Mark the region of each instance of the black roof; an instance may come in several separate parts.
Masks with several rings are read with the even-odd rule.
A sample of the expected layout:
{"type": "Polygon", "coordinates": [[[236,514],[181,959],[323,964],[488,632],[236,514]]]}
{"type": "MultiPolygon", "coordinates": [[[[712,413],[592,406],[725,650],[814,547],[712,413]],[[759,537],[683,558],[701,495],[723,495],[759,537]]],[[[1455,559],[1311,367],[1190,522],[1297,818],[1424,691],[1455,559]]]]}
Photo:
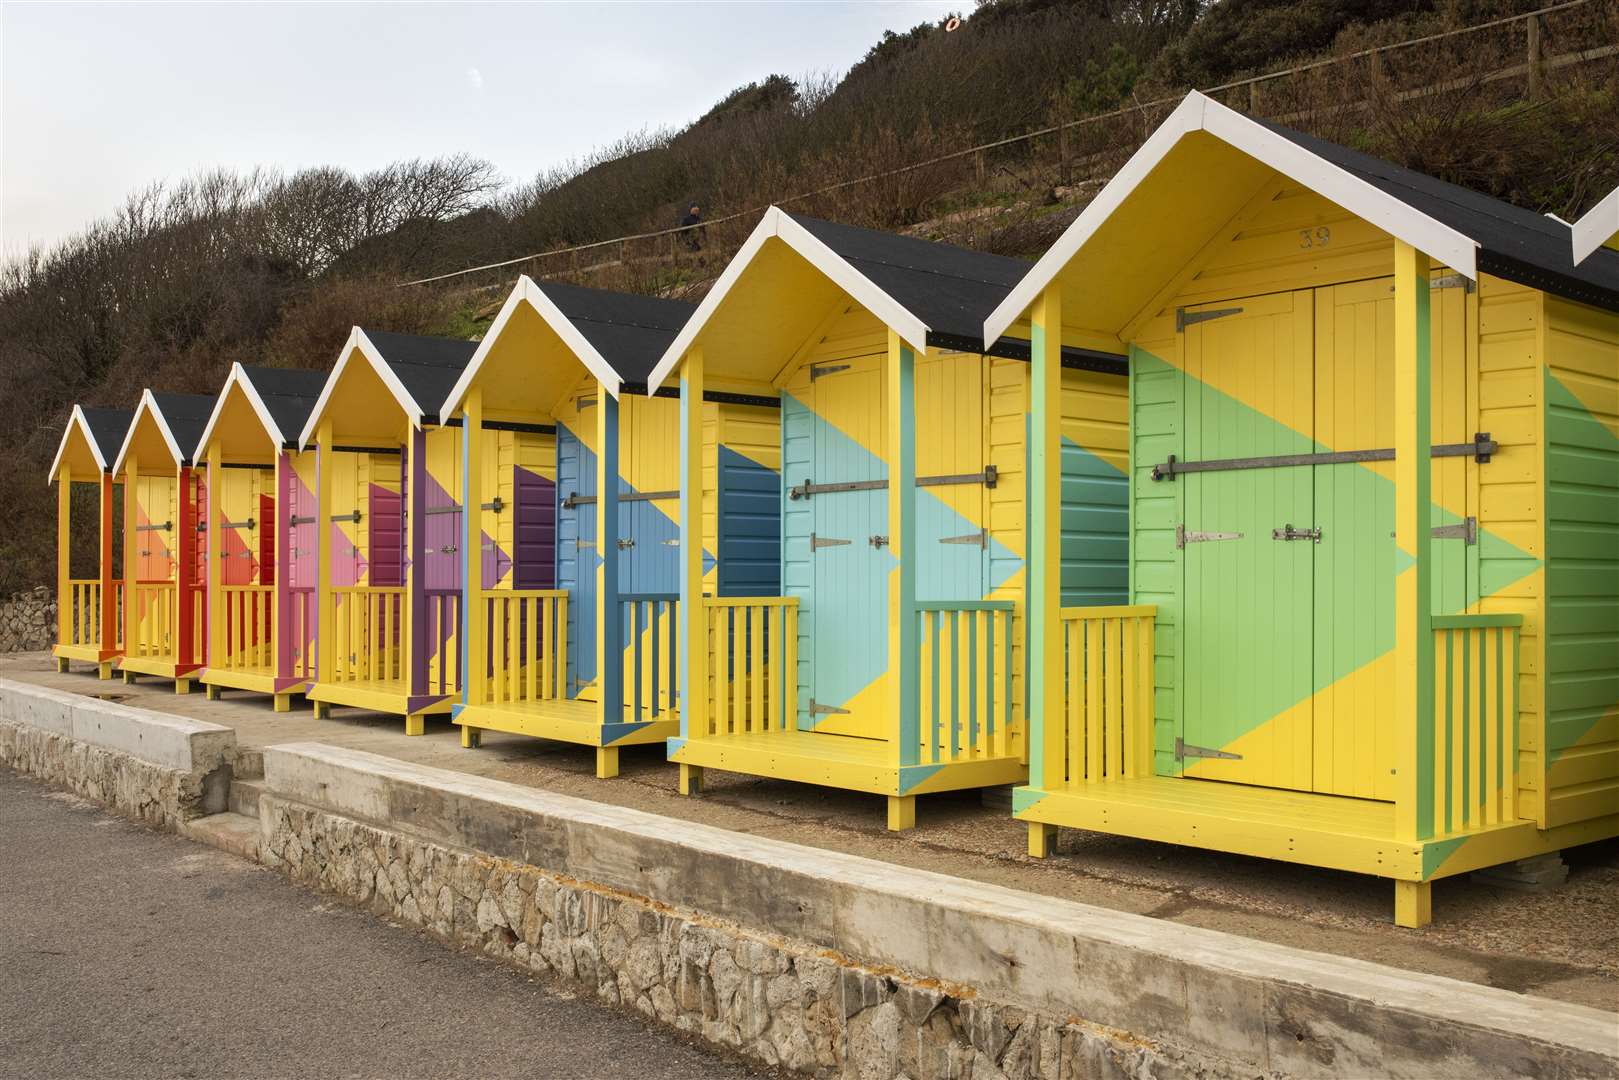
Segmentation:
{"type": "Polygon", "coordinates": [[[243,365],[242,369],[286,440],[295,444],[309,418],[328,376],[326,372],[314,370],[243,365]]]}
{"type": "Polygon", "coordinates": [[[365,330],[367,336],[426,417],[437,420],[440,408],[478,347],[478,342],[365,330]]]}
{"type": "Polygon", "coordinates": [[[537,285],[618,374],[627,387],[643,388],[653,369],[695,310],[695,306],[681,301],[594,289],[546,281],[537,285]]]}
{"type": "Polygon", "coordinates": [[[1568,225],[1486,195],[1267,121],[1257,120],[1266,128],[1341,168],[1414,209],[1472,239],[1478,246],[1478,270],[1558,295],[1611,310],[1619,310],[1619,252],[1601,250],[1579,265],[1575,265],[1568,225]]]}
{"type": "Polygon", "coordinates": [[[193,459],[216,401],[213,395],[183,394],[153,391],[152,396],[163,418],[181,450],[183,461],[189,464],[193,459]]]}
{"type": "Polygon", "coordinates": [[[88,428],[90,436],[107,467],[112,467],[133,419],[134,410],[80,406],[88,428]]]}

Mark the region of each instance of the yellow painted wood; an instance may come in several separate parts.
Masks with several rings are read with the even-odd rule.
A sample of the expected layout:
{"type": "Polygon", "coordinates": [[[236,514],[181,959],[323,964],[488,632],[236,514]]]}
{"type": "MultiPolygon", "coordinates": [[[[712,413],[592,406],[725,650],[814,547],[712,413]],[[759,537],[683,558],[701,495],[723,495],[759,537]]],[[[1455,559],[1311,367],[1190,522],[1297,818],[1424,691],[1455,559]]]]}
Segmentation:
{"type": "Polygon", "coordinates": [[[680,794],[686,796],[694,796],[701,793],[703,778],[703,767],[682,763],[678,765],[679,774],[678,789],[680,794]]]}
{"type": "Polygon", "coordinates": [[[1396,880],[1395,885],[1395,923],[1401,927],[1419,929],[1429,924],[1432,917],[1432,882],[1396,880]]]}
{"type": "MultiPolygon", "coordinates": [[[[463,403],[463,433],[466,451],[464,514],[472,524],[465,529],[467,536],[458,540],[466,554],[464,560],[463,601],[467,606],[465,649],[469,671],[463,673],[463,698],[467,705],[483,704],[489,688],[484,675],[489,666],[489,658],[484,598],[492,583],[484,582],[480,532],[486,473],[486,449],[483,428],[483,388],[475,384],[467,393],[463,403]]],[[[532,670],[534,654],[528,652],[517,646],[502,654],[514,677],[526,666],[532,670]]],[[[463,726],[463,739],[469,738],[470,727],[463,726]]]]}
{"type": "Polygon", "coordinates": [[[1152,765],[1152,727],[1155,704],[1151,676],[1153,628],[1158,609],[1153,605],[1061,608],[1062,640],[1066,663],[1059,669],[1063,707],[1056,715],[1059,745],[1066,745],[1047,771],[1046,789],[1111,779],[1149,775],[1152,765]]]}
{"type": "Polygon", "coordinates": [[[333,555],[331,534],[335,451],[333,424],[329,416],[322,419],[317,434],[318,445],[316,469],[316,544],[318,555],[316,582],[317,638],[317,684],[331,682],[335,670],[334,657],[335,625],[332,588],[333,555]]]}
{"type": "Polygon", "coordinates": [[[1030,746],[1029,771],[1034,786],[1062,783],[1064,726],[1056,720],[1063,715],[1063,639],[1060,615],[1061,489],[1060,420],[1051,414],[1051,405],[1061,400],[1062,295],[1059,285],[1047,288],[1032,308],[1032,357],[1029,392],[1031,414],[1028,447],[1030,507],[1029,568],[1025,634],[1028,669],[1027,710],[1031,733],[1038,733],[1039,744],[1030,746]]]}
{"type": "Polygon", "coordinates": [[[222,605],[223,561],[223,537],[221,507],[224,499],[223,484],[223,455],[220,441],[214,440],[207,450],[205,524],[207,531],[207,555],[205,589],[207,612],[206,624],[207,646],[205,661],[208,665],[225,662],[227,627],[222,605]]]}
{"type": "Polygon", "coordinates": [[[71,527],[71,468],[64,461],[59,470],[57,489],[57,573],[56,592],[58,608],[58,622],[57,643],[65,645],[71,643],[75,636],[73,631],[76,609],[70,583],[71,527]]]}
{"type": "Polygon", "coordinates": [[[889,831],[904,831],[914,828],[916,824],[916,796],[887,796],[887,827],[889,831]]]}
{"type": "Polygon", "coordinates": [[[1040,822],[1030,821],[1028,825],[1028,842],[1027,851],[1031,858],[1046,858],[1054,851],[1058,830],[1057,826],[1040,822]]]}
{"type": "Polygon", "coordinates": [[[124,570],[126,583],[124,608],[125,622],[124,638],[126,653],[133,649],[139,640],[139,605],[133,589],[139,578],[140,557],[136,527],[138,516],[139,463],[132,452],[126,459],[124,477],[125,504],[124,523],[125,538],[124,570]]]}
{"type": "Polygon", "coordinates": [[[607,747],[597,747],[595,755],[595,774],[598,779],[603,779],[615,777],[619,774],[619,751],[617,745],[607,747]]]}

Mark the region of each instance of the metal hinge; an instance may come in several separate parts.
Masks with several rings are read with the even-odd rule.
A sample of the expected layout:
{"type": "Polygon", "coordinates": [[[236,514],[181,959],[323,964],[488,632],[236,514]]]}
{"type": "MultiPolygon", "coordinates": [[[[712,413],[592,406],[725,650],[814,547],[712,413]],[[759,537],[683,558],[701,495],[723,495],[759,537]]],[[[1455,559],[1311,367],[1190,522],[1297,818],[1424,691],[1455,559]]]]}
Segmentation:
{"type": "Polygon", "coordinates": [[[1296,528],[1289,523],[1280,528],[1273,529],[1272,534],[1274,540],[1285,541],[1309,540],[1319,544],[1322,538],[1322,530],[1318,527],[1308,529],[1296,528]]]}
{"type": "Polygon", "coordinates": [[[429,516],[460,513],[461,509],[460,505],[451,505],[426,508],[423,512],[424,516],[429,516]]]}
{"type": "Polygon", "coordinates": [[[811,381],[815,381],[821,377],[834,373],[849,370],[850,364],[826,364],[828,365],[812,366],[809,369],[811,381]]]}
{"type": "Polygon", "coordinates": [[[256,529],[256,523],[255,519],[250,517],[244,521],[239,522],[223,521],[219,524],[222,528],[233,529],[239,529],[244,528],[250,530],[256,529]]]}
{"type": "Polygon", "coordinates": [[[318,516],[292,516],[289,520],[290,525],[295,526],[307,524],[314,524],[318,522],[318,516]]]}
{"type": "Polygon", "coordinates": [[[356,524],[360,522],[362,516],[360,510],[355,510],[349,513],[340,515],[333,515],[330,520],[334,522],[350,521],[356,524]]]}
{"type": "Polygon", "coordinates": [[[595,396],[580,396],[576,401],[576,408],[580,410],[594,406],[598,400],[595,396]]]}
{"type": "Polygon", "coordinates": [[[1175,755],[1176,759],[1194,758],[1228,760],[1242,760],[1242,755],[1186,743],[1178,736],[1175,741],[1175,755]]]}
{"type": "Polygon", "coordinates": [[[1183,307],[1176,308],[1176,326],[1177,332],[1183,332],[1187,327],[1195,324],[1214,320],[1241,313],[1245,310],[1240,307],[1236,307],[1189,312],[1183,307]]]}
{"type": "Polygon", "coordinates": [[[1182,523],[1176,526],[1176,548],[1183,549],[1187,544],[1234,540],[1239,540],[1243,538],[1244,534],[1240,532],[1223,532],[1187,530],[1182,523]]]}
{"type": "Polygon", "coordinates": [[[167,521],[162,523],[136,526],[136,532],[161,531],[173,531],[173,521],[167,521]]]}
{"type": "Polygon", "coordinates": [[[827,538],[821,537],[812,532],[809,538],[811,552],[824,548],[838,546],[845,546],[851,544],[851,540],[845,539],[827,538]]]}
{"type": "Polygon", "coordinates": [[[988,539],[987,529],[981,529],[977,532],[956,536],[940,538],[937,543],[948,544],[972,545],[987,549],[988,539]]]}
{"type": "Polygon", "coordinates": [[[812,697],[809,702],[808,713],[812,716],[820,715],[843,714],[849,714],[849,709],[817,703],[812,697]]]}
{"type": "Polygon", "coordinates": [[[498,514],[502,512],[506,505],[502,499],[498,496],[491,501],[480,504],[480,508],[484,510],[488,510],[498,514]]]}
{"type": "Polygon", "coordinates": [[[1459,273],[1455,273],[1432,279],[1430,283],[1430,290],[1436,290],[1458,288],[1462,288],[1468,293],[1473,292],[1476,286],[1472,280],[1459,273]]]}
{"type": "Polygon", "coordinates": [[[1453,525],[1432,527],[1430,535],[1434,539],[1447,539],[1458,538],[1463,539],[1466,545],[1477,545],[1477,522],[1475,517],[1467,516],[1459,523],[1453,525]]]}

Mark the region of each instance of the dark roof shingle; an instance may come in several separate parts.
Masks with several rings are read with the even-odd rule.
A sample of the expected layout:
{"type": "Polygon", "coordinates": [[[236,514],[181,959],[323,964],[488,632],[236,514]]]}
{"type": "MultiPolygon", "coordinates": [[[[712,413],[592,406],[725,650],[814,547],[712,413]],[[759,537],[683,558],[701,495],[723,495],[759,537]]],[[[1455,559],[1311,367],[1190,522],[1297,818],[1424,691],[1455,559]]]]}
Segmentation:
{"type": "Polygon", "coordinates": [[[379,331],[363,330],[366,336],[378,350],[386,363],[426,417],[436,421],[439,409],[478,347],[478,342],[379,331]]]}
{"type": "Polygon", "coordinates": [[[213,395],[183,394],[153,391],[152,397],[180,448],[183,459],[189,464],[193,459],[216,401],[213,395]]]}
{"type": "Polygon", "coordinates": [[[536,284],[630,387],[643,388],[654,367],[695,310],[695,306],[681,301],[588,288],[553,282],[536,284]]]}
{"type": "Polygon", "coordinates": [[[95,407],[81,407],[92,440],[108,468],[112,467],[133,419],[133,410],[95,407]]]}
{"type": "Polygon", "coordinates": [[[309,418],[328,376],[326,372],[314,370],[243,365],[241,369],[263,402],[284,438],[295,442],[309,418]]]}

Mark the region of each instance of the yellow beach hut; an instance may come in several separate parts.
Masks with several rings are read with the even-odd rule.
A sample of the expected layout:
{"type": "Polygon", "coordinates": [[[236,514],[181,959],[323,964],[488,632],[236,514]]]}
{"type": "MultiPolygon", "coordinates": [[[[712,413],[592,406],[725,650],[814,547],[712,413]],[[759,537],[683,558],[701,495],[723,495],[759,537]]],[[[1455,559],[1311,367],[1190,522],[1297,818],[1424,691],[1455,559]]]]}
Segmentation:
{"type": "Polygon", "coordinates": [[[129,410],[74,406],[51,467],[48,480],[58,488],[57,545],[57,581],[58,615],[57,641],[53,649],[59,671],[66,672],[71,660],[94,664],[101,679],[111,679],[114,662],[121,652],[123,629],[120,618],[122,581],[115,576],[115,534],[114,513],[117,495],[112,466],[134,414],[129,410]],[[75,575],[72,551],[75,526],[72,508],[74,484],[93,486],[96,490],[98,540],[94,569],[75,575]]]}
{"type": "MultiPolygon", "coordinates": [[[[1392,877],[1402,926],[1429,921],[1432,880],[1619,834],[1619,252],[1600,252],[1575,266],[1565,226],[1542,216],[1223,107],[1190,94],[984,324],[990,341],[1032,319],[1037,369],[1047,373],[1058,342],[1109,337],[1131,356],[1131,606],[1114,612],[1042,607],[1032,612],[1030,784],[1014,794],[1034,854],[1043,856],[1058,825],[1392,877]]],[[[1057,537],[1051,522],[1031,540],[1031,573],[1056,573],[1057,537]]],[[[1037,424],[1032,437],[1054,453],[1055,433],[1037,424]]]]}
{"type": "MultiPolygon", "coordinates": [[[[677,405],[668,395],[648,396],[646,377],[695,308],[682,302],[520,279],[442,411],[463,414],[468,435],[517,425],[555,434],[555,587],[516,592],[491,587],[488,573],[468,604],[467,670],[484,676],[466,681],[466,703],[455,711],[467,746],[486,728],[594,746],[599,777],[616,775],[621,746],[661,743],[677,731],[678,658],[675,651],[680,543],[675,511],[679,493],[677,405]]],[[[775,458],[778,403],[774,397],[716,393],[705,400],[704,482],[716,492],[716,511],[697,546],[707,589],[721,596],[775,591],[777,566],[774,538],[779,481],[775,458]]],[[[488,467],[478,464],[477,439],[471,440],[465,501],[481,500],[488,467]]]]}
{"type": "Polygon", "coordinates": [[[459,432],[439,424],[438,406],[477,348],[475,342],[354,329],[344,346],[298,439],[302,450],[317,450],[314,522],[316,552],[316,679],[307,694],[320,718],[339,705],[403,716],[407,735],[422,735],[428,714],[447,714],[460,694],[459,638],[461,594],[459,474],[462,457],[459,432]]]}
{"type": "Polygon", "coordinates": [[[1619,250],[1619,187],[1617,187],[1571,226],[1573,246],[1573,256],[1576,263],[1581,263],[1601,249],[1619,250]]]}
{"type": "Polygon", "coordinates": [[[289,710],[292,696],[305,691],[314,678],[315,603],[314,497],[316,452],[299,452],[296,443],[326,381],[325,372],[243,365],[234,363],[198,444],[197,457],[207,465],[206,497],[201,516],[209,553],[206,575],[206,654],[201,679],[211,700],[227,688],[272,695],[276,712],[289,710]]]}
{"type": "Polygon", "coordinates": [[[661,359],[652,377],[653,390],[679,379],[681,534],[695,536],[714,510],[701,443],[705,420],[699,403],[716,390],[780,400],[780,591],[741,597],[710,596],[695,546],[682,551],[680,652],[686,664],[680,731],[668,744],[685,792],[698,791],[706,768],[817,784],[885,796],[892,830],[913,826],[917,795],[1021,781],[1026,774],[1023,673],[1028,466],[1024,433],[1032,415],[1050,418],[1064,436],[1051,467],[1064,479],[1051,511],[1064,516],[1064,578],[1047,583],[1071,603],[1120,603],[1125,595],[1125,385],[1123,357],[1080,345],[1064,352],[1043,392],[1030,384],[1029,343],[1008,340],[985,352],[981,322],[1030,267],[1021,261],[772,210],[763,219],[661,359]]]}
{"type": "Polygon", "coordinates": [[[174,680],[176,693],[188,693],[202,660],[205,622],[203,584],[205,557],[200,530],[201,475],[194,467],[195,449],[214,403],[213,396],[157,392],[144,390],[113,467],[114,477],[123,480],[125,496],[124,533],[124,592],[125,646],[119,666],[127,683],[144,674],[174,680]]]}

